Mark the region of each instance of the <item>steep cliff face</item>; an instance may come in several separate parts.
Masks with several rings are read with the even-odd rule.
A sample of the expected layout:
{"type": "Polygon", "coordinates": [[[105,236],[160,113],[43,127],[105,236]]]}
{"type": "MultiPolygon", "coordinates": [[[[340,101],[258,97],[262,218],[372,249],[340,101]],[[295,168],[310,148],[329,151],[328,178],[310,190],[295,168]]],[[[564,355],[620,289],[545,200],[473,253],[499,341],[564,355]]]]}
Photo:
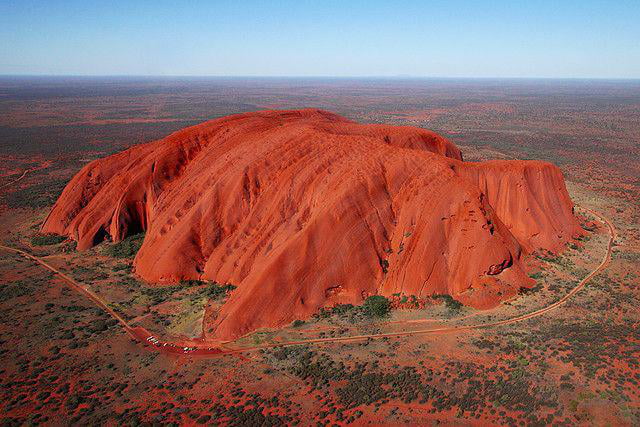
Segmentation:
{"type": "Polygon", "coordinates": [[[573,237],[581,232],[580,228],[573,214],[573,204],[566,189],[562,172],[554,164],[538,161],[490,161],[479,163],[466,163],[461,167],[456,167],[456,171],[476,184],[482,193],[486,195],[489,202],[509,230],[527,251],[542,249],[555,252],[561,249],[573,237]]]}
{"type": "Polygon", "coordinates": [[[68,235],[77,240],[79,249],[87,248],[108,236],[117,241],[138,230],[146,230],[145,240],[135,260],[135,272],[146,281],[159,284],[197,277],[238,285],[219,314],[210,319],[211,338],[231,339],[261,327],[279,326],[299,318],[307,318],[324,305],[361,302],[367,295],[402,293],[422,296],[447,293],[476,308],[490,307],[515,294],[520,287],[531,284],[519,262],[522,248],[558,250],[578,229],[560,171],[550,164],[538,162],[510,162],[464,163],[459,150],[451,142],[432,132],[416,128],[358,124],[322,110],[270,111],[229,116],[177,132],[168,137],[89,164],[69,183],[43,226],[43,231],[68,235]]]}

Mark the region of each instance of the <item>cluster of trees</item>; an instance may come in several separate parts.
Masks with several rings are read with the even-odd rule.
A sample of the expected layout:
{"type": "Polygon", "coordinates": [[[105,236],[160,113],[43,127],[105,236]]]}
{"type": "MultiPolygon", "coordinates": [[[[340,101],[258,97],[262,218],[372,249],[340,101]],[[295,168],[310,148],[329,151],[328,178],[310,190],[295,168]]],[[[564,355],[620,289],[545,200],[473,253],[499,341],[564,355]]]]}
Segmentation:
{"type": "MultiPolygon", "coordinates": [[[[336,316],[355,322],[367,318],[381,318],[387,316],[391,309],[391,302],[386,297],[379,295],[374,295],[367,298],[361,306],[355,306],[351,304],[338,304],[330,308],[322,308],[314,317],[321,319],[336,316]]],[[[296,321],[294,326],[301,326],[301,321],[296,321]]]]}

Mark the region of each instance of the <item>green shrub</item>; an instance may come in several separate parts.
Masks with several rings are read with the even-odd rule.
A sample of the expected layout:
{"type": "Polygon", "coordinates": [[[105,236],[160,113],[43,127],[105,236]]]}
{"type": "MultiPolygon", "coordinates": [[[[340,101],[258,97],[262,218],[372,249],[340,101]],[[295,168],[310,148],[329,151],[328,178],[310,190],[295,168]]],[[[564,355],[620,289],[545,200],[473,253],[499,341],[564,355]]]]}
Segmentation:
{"type": "Polygon", "coordinates": [[[367,298],[364,303],[363,307],[365,314],[371,317],[384,317],[390,312],[391,308],[391,304],[389,300],[385,297],[380,295],[375,295],[367,298]]]}
{"type": "Polygon", "coordinates": [[[338,304],[330,308],[321,308],[317,313],[312,316],[316,319],[324,319],[329,318],[332,316],[337,316],[344,320],[347,320],[353,323],[361,321],[366,317],[383,317],[387,315],[391,308],[391,303],[386,297],[377,295],[368,297],[363,304],[359,306],[355,306],[351,304],[338,304]]]}
{"type": "Polygon", "coordinates": [[[350,314],[355,311],[357,311],[357,309],[354,305],[350,304],[338,304],[331,308],[331,314],[337,315],[340,316],[345,316],[350,314]]]}
{"type": "Polygon", "coordinates": [[[296,327],[300,327],[305,324],[305,321],[298,319],[293,322],[292,326],[298,328],[296,327]]]}
{"type": "Polygon", "coordinates": [[[362,306],[355,306],[351,304],[338,304],[329,308],[321,308],[318,312],[313,315],[314,318],[319,319],[325,319],[335,315],[341,317],[339,318],[348,319],[354,322],[362,313],[362,306]]]}
{"type": "Polygon", "coordinates": [[[538,280],[542,278],[543,277],[543,273],[541,272],[535,272],[531,274],[530,273],[529,277],[535,280],[538,280]]]}

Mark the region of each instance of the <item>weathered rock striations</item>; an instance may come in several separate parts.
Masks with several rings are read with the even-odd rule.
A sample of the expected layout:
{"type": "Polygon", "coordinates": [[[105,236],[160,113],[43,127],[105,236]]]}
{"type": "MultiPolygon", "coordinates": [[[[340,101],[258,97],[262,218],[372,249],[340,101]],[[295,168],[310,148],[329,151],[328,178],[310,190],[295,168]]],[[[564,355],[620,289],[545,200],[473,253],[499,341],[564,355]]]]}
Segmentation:
{"type": "Polygon", "coordinates": [[[179,131],[162,140],[145,144],[88,164],[70,181],[43,225],[42,231],[72,236],[84,250],[108,237],[116,241],[138,231],[146,230],[145,240],[135,260],[135,271],[142,279],[158,285],[185,279],[205,279],[237,285],[220,312],[211,317],[210,338],[231,339],[261,327],[276,327],[300,318],[307,318],[322,307],[340,303],[359,303],[368,295],[402,293],[413,295],[449,294],[468,305],[480,308],[492,307],[531,283],[520,263],[521,252],[541,249],[557,251],[580,230],[560,170],[549,163],[530,161],[463,162],[458,147],[435,133],[419,128],[358,124],[331,113],[318,110],[266,111],[229,116],[179,131]]]}

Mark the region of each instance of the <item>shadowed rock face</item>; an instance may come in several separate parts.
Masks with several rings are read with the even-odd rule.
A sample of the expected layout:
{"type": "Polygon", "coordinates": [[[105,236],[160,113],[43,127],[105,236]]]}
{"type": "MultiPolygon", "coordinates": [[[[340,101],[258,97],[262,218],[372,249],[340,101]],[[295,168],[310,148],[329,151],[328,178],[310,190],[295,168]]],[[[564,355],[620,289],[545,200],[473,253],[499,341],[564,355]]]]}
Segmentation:
{"type": "Polygon", "coordinates": [[[367,295],[402,293],[421,296],[446,293],[473,307],[488,308],[514,295],[521,286],[531,285],[519,262],[522,250],[558,250],[580,230],[560,170],[552,164],[534,161],[463,162],[457,146],[433,132],[417,128],[358,124],[323,110],[267,111],[229,116],[179,131],[165,138],[90,163],[70,181],[43,226],[42,231],[67,235],[78,241],[78,249],[87,249],[108,236],[116,242],[135,232],[146,230],[145,240],[135,260],[135,272],[150,283],[175,282],[184,279],[207,279],[238,286],[220,312],[206,317],[212,338],[231,339],[261,327],[273,327],[310,316],[321,307],[339,303],[360,303],[367,295]]]}

